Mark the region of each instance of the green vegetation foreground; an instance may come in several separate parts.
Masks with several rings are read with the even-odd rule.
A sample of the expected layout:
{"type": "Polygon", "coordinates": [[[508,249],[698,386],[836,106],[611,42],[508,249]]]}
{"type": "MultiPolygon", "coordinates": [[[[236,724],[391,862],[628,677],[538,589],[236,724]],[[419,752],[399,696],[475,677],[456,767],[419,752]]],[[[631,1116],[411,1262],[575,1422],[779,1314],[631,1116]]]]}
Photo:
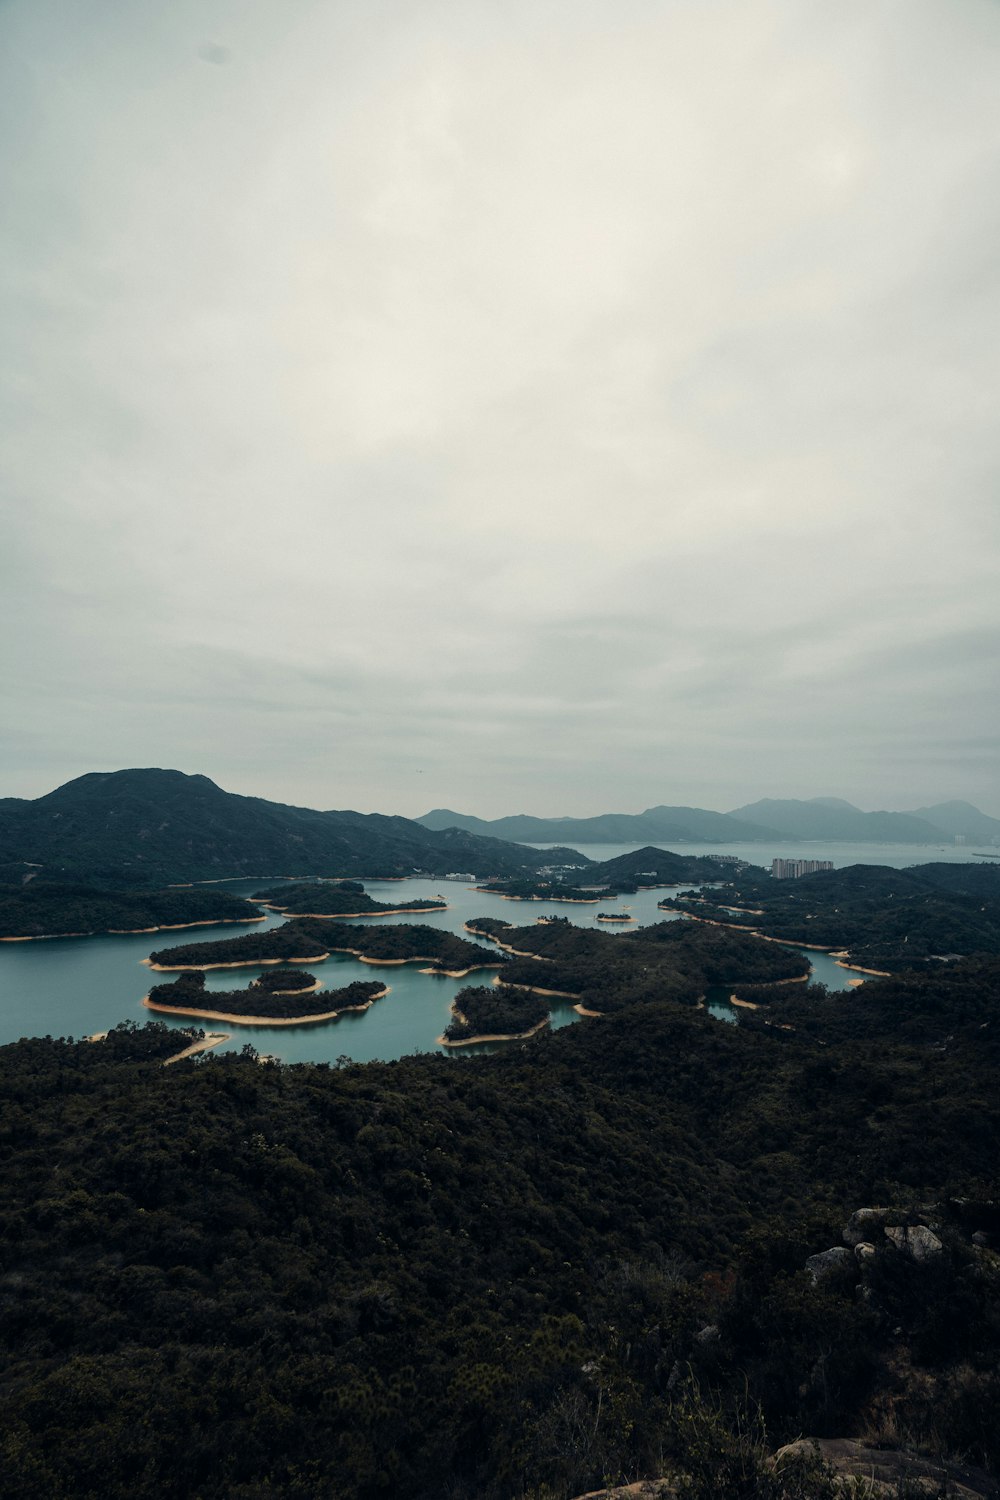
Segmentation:
{"type": "Polygon", "coordinates": [[[640,1475],[680,1472],[691,1497],[777,1495],[751,1432],[771,1446],[804,1433],[906,1442],[1000,1469],[1000,1277],[997,1163],[1000,1158],[1000,962],[981,959],[867,985],[856,995],[802,997],[799,986],[737,1028],[665,1001],[548,1035],[492,1059],[421,1056],[386,1065],[258,1067],[251,1052],[162,1067],[177,1033],[121,1028],[100,1044],[33,1039],[0,1050],[0,1291],[4,1307],[0,1491],[27,1499],[210,1500],[566,1497],[640,1475]]]}

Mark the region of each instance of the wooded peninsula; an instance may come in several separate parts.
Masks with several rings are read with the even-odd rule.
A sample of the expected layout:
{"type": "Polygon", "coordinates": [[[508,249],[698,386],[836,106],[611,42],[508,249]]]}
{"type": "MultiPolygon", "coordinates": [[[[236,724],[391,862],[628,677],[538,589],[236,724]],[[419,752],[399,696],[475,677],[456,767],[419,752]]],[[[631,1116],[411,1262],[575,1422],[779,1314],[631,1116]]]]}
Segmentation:
{"type": "Polygon", "coordinates": [[[0,939],[23,939],[145,931],[217,923],[261,921],[261,911],[250,902],[219,889],[170,889],[142,892],[101,890],[85,885],[36,879],[14,885],[0,885],[0,939]]]}

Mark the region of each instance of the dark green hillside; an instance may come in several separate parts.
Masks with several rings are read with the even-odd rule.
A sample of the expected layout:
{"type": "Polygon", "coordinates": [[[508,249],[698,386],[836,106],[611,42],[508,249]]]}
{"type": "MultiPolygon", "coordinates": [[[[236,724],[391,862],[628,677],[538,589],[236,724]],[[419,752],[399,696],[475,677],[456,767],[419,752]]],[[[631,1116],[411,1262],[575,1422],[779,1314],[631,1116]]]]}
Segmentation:
{"type": "Polygon", "coordinates": [[[87,886],[34,879],[27,884],[0,886],[0,937],[39,937],[48,935],[140,930],[214,922],[254,921],[260,917],[260,910],[249,902],[220,890],[168,890],[144,892],[124,891],[99,891],[87,886]]]}
{"type": "Polygon", "coordinates": [[[0,1295],[3,1299],[1,1491],[24,1500],[315,1500],[544,1500],[559,1500],[647,1474],[687,1473],[692,1498],[829,1500],[829,1488],[777,1486],[761,1460],[766,1450],[805,1432],[905,1444],[999,1469],[1000,1323],[997,1294],[1000,1026],[997,961],[950,967],[943,989],[895,979],[811,1008],[816,1032],[784,1031],[754,1016],[737,1028],[665,1003],[539,1037],[495,1059],[419,1057],[388,1065],[256,1067],[252,1053],[159,1066],[177,1035],[119,1029],[100,1045],[38,1039],[0,1050],[0,1295]],[[841,1234],[861,1209],[872,1253],[860,1257],[841,1234]],[[882,1014],[879,1045],[864,1029],[882,1014]],[[917,1029],[895,1034],[904,1009],[917,1029]],[[808,1257],[841,1247],[817,1269],[808,1257]]]}
{"type": "Polygon", "coordinates": [[[0,801],[0,865],[32,860],[52,875],[61,874],[95,884],[140,886],[238,877],[295,876],[406,876],[418,869],[437,874],[469,870],[483,876],[533,870],[546,862],[543,854],[453,830],[435,833],[405,818],[350,812],[322,812],[227,793],[206,777],[153,768],[87,774],[34,801],[0,801]]]}

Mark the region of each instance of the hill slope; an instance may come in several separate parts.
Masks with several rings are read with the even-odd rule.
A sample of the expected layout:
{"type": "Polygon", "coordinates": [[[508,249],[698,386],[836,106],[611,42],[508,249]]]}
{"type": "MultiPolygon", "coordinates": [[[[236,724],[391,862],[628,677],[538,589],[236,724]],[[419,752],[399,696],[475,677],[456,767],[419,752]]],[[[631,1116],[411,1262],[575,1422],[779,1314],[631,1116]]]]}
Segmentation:
{"type": "Polygon", "coordinates": [[[718,842],[759,841],[777,837],[775,829],[711,810],[679,806],[656,806],[638,814],[612,813],[586,818],[542,818],[522,814],[487,820],[445,809],[435,809],[416,820],[430,830],[457,828],[473,833],[522,842],[570,841],[574,843],[629,842],[718,842]]]}
{"type": "Polygon", "coordinates": [[[808,800],[782,799],[764,799],[733,810],[731,816],[761,821],[788,838],[807,840],[834,840],[933,844],[942,842],[942,830],[925,819],[909,813],[865,812],[840,799],[819,798],[808,800]]]}
{"type": "Polygon", "coordinates": [[[1000,820],[984,814],[968,802],[960,801],[950,801],[915,810],[913,815],[923,818],[952,837],[958,835],[976,842],[1000,841],[1000,820]]]}
{"type": "Polygon", "coordinates": [[[157,768],[86,774],[35,800],[0,800],[0,865],[30,862],[42,867],[47,875],[68,875],[109,884],[133,885],[275,875],[404,876],[419,868],[437,874],[466,870],[477,875],[512,873],[540,865],[543,855],[455,830],[433,832],[403,817],[342,811],[322,812],[229,793],[204,776],[157,768]]]}

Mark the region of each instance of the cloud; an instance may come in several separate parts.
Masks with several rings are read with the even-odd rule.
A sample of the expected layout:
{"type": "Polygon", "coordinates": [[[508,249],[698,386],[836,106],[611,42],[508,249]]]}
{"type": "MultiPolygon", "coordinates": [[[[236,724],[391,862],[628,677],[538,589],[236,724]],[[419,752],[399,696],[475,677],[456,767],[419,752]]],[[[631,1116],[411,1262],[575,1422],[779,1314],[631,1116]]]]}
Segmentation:
{"type": "Polygon", "coordinates": [[[482,5],[179,3],[142,20],[115,5],[14,0],[0,11],[0,176],[9,227],[0,251],[8,350],[0,376],[0,433],[6,457],[4,631],[13,648],[5,790],[32,795],[95,764],[180,763],[266,795],[418,813],[432,799],[479,812],[586,812],[691,800],[726,807],[765,794],[836,794],[899,805],[964,795],[995,810],[995,776],[981,748],[995,731],[998,525],[996,391],[1000,12],[984,2],[802,6],[790,0],[482,5]]]}

